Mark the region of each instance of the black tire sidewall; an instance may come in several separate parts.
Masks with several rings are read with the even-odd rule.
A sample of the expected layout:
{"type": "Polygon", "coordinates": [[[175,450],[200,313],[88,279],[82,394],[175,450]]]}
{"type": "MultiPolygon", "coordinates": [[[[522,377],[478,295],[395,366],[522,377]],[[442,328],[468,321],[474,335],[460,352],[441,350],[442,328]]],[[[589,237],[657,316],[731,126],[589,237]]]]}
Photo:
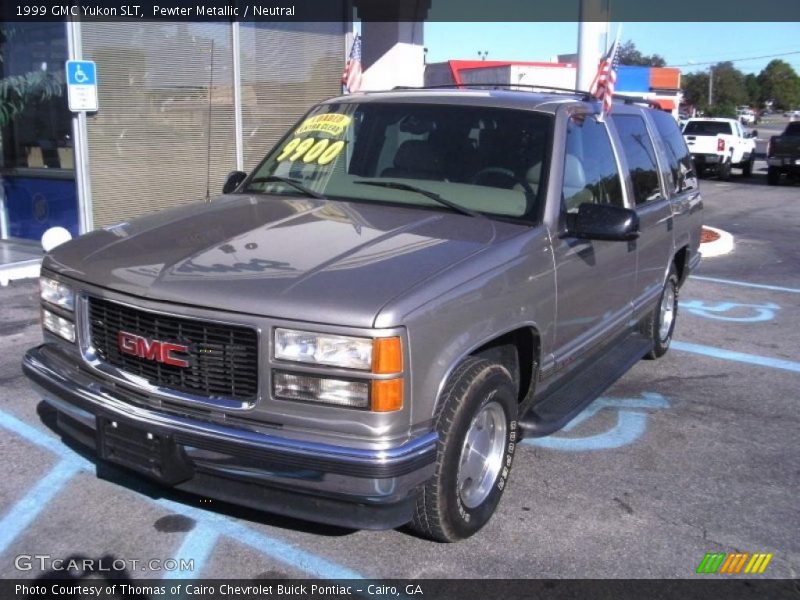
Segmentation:
{"type": "Polygon", "coordinates": [[[471,536],[485,525],[494,513],[505,489],[513,461],[514,452],[519,438],[517,423],[517,401],[508,372],[502,367],[487,362],[487,368],[490,372],[477,376],[475,384],[469,387],[451,425],[451,431],[445,433],[446,443],[442,451],[441,459],[446,467],[441,470],[442,509],[449,528],[456,537],[461,539],[471,536]],[[501,469],[492,485],[492,490],[484,501],[475,508],[468,508],[462,503],[457,486],[458,467],[464,440],[473,418],[484,404],[493,400],[497,401],[503,409],[506,417],[506,431],[505,450],[501,469]]]}

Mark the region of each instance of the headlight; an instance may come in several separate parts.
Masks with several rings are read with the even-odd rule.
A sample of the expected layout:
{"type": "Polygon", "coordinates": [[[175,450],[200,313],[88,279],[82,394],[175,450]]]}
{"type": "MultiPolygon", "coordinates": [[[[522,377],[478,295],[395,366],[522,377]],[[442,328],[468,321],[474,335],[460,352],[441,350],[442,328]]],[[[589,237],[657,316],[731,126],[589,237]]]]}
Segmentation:
{"type": "Polygon", "coordinates": [[[42,309],[42,322],[45,329],[71,342],[75,342],[75,328],[74,323],[46,309],[42,309]]]}
{"type": "Polygon", "coordinates": [[[53,279],[46,277],[40,277],[40,296],[43,301],[70,311],[74,311],[74,292],[70,287],[53,279]]]}
{"type": "Polygon", "coordinates": [[[278,328],[275,330],[274,353],[276,359],[328,366],[348,368],[362,370],[368,370],[372,369],[373,345],[373,339],[365,338],[324,334],[278,328]]]}

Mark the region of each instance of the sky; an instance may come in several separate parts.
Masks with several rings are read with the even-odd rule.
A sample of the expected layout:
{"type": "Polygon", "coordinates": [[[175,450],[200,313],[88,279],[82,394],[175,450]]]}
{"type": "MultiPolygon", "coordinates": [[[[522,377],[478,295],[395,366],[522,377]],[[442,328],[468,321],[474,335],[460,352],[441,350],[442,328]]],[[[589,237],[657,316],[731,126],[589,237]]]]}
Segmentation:
{"type": "MultiPolygon", "coordinates": [[[[658,54],[666,58],[668,66],[680,66],[683,73],[709,68],[697,63],[714,62],[795,52],[788,55],[776,57],[792,65],[800,74],[800,23],[694,23],[690,22],[670,23],[622,23],[621,40],[632,40],[643,54],[658,54]]],[[[450,59],[479,59],[478,51],[488,51],[488,60],[501,60],[549,61],[554,55],[573,53],[577,50],[578,23],[461,23],[425,22],[424,43],[428,49],[427,62],[438,62],[450,59]]],[[[759,58],[748,60],[735,61],[735,66],[745,73],[758,73],[772,58],[759,58]]],[[[611,24],[612,35],[616,35],[618,23],[611,24]]]]}

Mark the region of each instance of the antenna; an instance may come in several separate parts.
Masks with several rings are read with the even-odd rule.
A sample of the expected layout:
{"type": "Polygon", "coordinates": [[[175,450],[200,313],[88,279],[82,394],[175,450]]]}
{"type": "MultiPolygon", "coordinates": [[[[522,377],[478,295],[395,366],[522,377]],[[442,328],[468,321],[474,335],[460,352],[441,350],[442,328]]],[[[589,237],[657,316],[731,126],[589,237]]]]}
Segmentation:
{"type": "Polygon", "coordinates": [[[207,126],[207,173],[206,202],[210,202],[210,173],[211,151],[212,117],[212,94],[213,82],[214,60],[214,39],[212,38],[211,42],[210,73],[208,95],[207,126]]]}

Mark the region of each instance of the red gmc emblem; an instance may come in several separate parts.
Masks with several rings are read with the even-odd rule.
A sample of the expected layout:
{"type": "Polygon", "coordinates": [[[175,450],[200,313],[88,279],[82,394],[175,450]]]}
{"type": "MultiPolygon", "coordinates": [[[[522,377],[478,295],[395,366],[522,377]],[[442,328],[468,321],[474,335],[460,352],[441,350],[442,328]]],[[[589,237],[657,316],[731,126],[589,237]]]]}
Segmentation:
{"type": "Polygon", "coordinates": [[[188,346],[155,340],[151,340],[135,334],[123,331],[119,331],[118,336],[118,344],[119,350],[123,353],[149,360],[173,366],[185,368],[189,366],[189,362],[187,360],[174,356],[174,353],[183,352],[188,352],[188,346]]]}

